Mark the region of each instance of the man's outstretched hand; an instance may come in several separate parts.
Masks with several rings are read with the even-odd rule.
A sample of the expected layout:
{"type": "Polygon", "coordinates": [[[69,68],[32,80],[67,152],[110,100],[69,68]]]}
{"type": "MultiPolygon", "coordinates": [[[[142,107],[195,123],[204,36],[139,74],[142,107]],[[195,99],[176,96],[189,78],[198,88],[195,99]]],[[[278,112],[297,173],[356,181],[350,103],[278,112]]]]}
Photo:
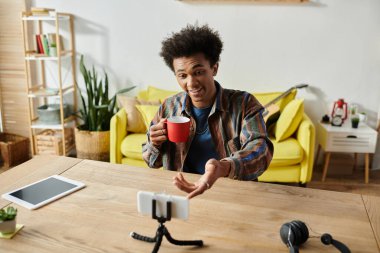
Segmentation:
{"type": "Polygon", "coordinates": [[[225,162],[221,162],[215,159],[211,159],[206,162],[205,168],[205,172],[197,182],[191,183],[187,181],[184,177],[182,173],[178,173],[173,179],[173,184],[177,186],[179,189],[188,193],[187,198],[191,199],[196,196],[201,194],[212,186],[216,181],[220,177],[224,177],[228,175],[230,170],[230,163],[226,161],[225,162]]]}

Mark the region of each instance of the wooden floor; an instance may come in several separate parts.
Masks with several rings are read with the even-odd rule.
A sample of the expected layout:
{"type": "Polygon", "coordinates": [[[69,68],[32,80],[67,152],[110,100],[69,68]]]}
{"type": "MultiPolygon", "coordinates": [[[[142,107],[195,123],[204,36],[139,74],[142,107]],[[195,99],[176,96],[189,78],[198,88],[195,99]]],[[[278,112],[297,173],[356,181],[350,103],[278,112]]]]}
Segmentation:
{"type": "Polygon", "coordinates": [[[380,196],[380,170],[376,170],[370,171],[369,183],[367,184],[364,183],[364,170],[355,170],[352,174],[348,175],[327,175],[325,182],[321,182],[322,174],[320,170],[314,170],[313,174],[312,181],[307,184],[307,188],[312,188],[319,189],[336,191],[363,194],[376,196],[380,196]]]}
{"type": "Polygon", "coordinates": [[[10,168],[0,167],[0,174],[5,171],[9,169],[10,168]]]}
{"type": "MultiPolygon", "coordinates": [[[[320,168],[316,168],[313,173],[312,181],[307,184],[307,188],[311,188],[318,189],[345,192],[378,196],[380,196],[380,170],[370,171],[370,177],[369,184],[364,184],[364,171],[361,169],[355,170],[352,174],[348,175],[327,175],[326,182],[321,182],[321,178],[322,174],[320,168]]],[[[9,169],[9,168],[0,167],[0,173],[1,173],[9,169]]]]}

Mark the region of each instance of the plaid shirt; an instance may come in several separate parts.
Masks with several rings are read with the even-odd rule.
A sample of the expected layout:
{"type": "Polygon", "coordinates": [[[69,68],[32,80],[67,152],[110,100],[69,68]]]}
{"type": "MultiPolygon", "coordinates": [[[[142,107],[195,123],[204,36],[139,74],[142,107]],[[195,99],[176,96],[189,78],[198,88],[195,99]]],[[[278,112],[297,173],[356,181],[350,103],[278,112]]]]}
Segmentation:
{"type": "MultiPolygon", "coordinates": [[[[231,168],[229,175],[230,178],[241,180],[254,180],[264,172],[269,165],[271,161],[273,153],[273,145],[268,138],[264,121],[262,116],[263,106],[250,94],[243,91],[224,89],[215,81],[217,88],[217,94],[208,119],[210,133],[215,145],[216,151],[222,159],[230,162],[231,168]]],[[[168,118],[172,116],[184,116],[190,118],[191,126],[189,140],[185,143],[173,143],[168,141],[162,144],[160,148],[157,148],[150,143],[148,131],[148,141],[143,144],[143,158],[150,168],[155,168],[164,167],[165,169],[177,171],[182,171],[184,163],[192,141],[195,135],[196,124],[194,119],[191,115],[191,102],[189,97],[186,92],[181,92],[165,100],[152,121],[151,125],[157,124],[162,118],[168,118]]]]}

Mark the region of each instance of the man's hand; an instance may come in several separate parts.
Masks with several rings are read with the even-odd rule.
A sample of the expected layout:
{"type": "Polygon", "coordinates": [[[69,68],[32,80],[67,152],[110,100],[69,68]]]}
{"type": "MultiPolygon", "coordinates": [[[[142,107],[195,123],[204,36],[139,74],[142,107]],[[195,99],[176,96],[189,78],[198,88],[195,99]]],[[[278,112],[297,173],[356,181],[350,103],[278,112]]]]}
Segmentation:
{"type": "Polygon", "coordinates": [[[151,143],[156,147],[160,147],[162,143],[164,143],[169,138],[167,138],[166,119],[161,119],[156,125],[152,125],[149,130],[149,135],[151,143]]]}
{"type": "Polygon", "coordinates": [[[193,183],[188,182],[183,176],[182,173],[178,173],[173,179],[173,184],[177,186],[181,190],[190,194],[186,197],[190,199],[196,196],[201,194],[212,186],[216,181],[219,177],[223,177],[227,176],[230,170],[230,163],[226,161],[221,162],[215,159],[211,159],[206,162],[205,168],[205,172],[197,182],[193,183]]]}

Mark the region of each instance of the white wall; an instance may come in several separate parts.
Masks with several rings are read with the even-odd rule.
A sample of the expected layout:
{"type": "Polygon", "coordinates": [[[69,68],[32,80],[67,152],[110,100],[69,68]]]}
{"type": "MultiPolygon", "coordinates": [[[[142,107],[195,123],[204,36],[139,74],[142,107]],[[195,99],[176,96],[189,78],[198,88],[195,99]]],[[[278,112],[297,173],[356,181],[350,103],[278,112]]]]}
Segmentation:
{"type": "MultiPolygon", "coordinates": [[[[307,112],[316,123],[325,113],[330,113],[332,102],[340,98],[356,103],[369,115],[369,123],[374,127],[380,102],[380,0],[314,0],[314,3],[293,5],[254,4],[247,1],[236,3],[217,1],[205,3],[184,2],[175,0],[68,0],[33,0],[32,6],[55,8],[58,11],[75,14],[76,47],[78,53],[85,55],[87,63],[103,68],[109,73],[114,89],[137,84],[142,88],[148,85],[154,85],[169,89],[178,89],[173,75],[165,65],[159,54],[162,39],[174,31],[178,31],[188,23],[208,24],[219,31],[224,43],[219,73],[216,79],[225,87],[254,91],[282,91],[295,84],[305,82],[311,84],[311,89],[299,91],[299,96],[304,97],[307,112]]],[[[81,76],[77,80],[82,83],[81,76]]]]}

